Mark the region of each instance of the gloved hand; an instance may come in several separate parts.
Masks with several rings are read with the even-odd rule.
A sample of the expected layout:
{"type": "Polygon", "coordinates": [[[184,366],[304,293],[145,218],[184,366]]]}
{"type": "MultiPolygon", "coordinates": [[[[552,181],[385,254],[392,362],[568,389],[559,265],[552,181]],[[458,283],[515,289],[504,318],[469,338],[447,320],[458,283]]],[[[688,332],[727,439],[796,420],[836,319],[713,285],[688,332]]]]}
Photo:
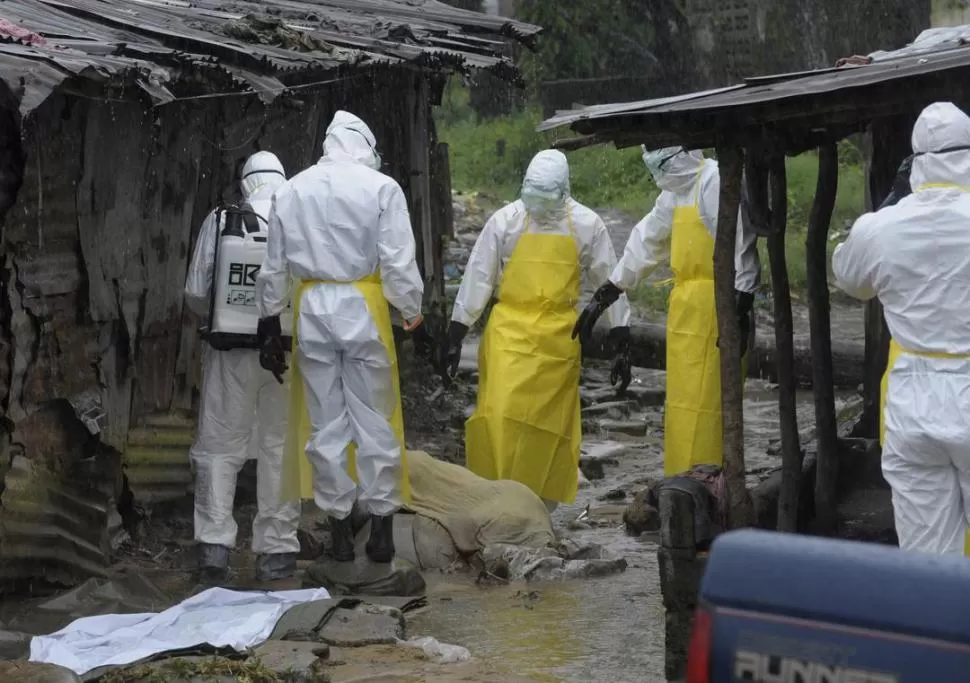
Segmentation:
{"type": "Polygon", "coordinates": [[[463,341],[468,331],[468,327],[456,321],[451,321],[448,328],[446,343],[442,345],[439,355],[438,370],[443,379],[449,380],[456,375],[460,361],[463,341]]]}
{"type": "Polygon", "coordinates": [[[741,356],[743,357],[747,351],[749,342],[751,326],[751,313],[753,309],[754,297],[754,293],[737,291],[735,292],[736,304],[736,308],[740,329],[740,338],[741,356]]]}
{"type": "Polygon", "coordinates": [[[630,327],[617,327],[610,330],[609,339],[614,355],[610,377],[611,384],[617,387],[617,394],[623,394],[632,380],[631,365],[629,357],[630,337],[630,327]]]}
{"type": "Polygon", "coordinates": [[[882,204],[878,207],[877,211],[894,205],[912,192],[910,178],[913,160],[918,155],[914,154],[904,159],[899,168],[895,177],[891,191],[882,204]]]}
{"type": "Polygon", "coordinates": [[[261,367],[271,372],[280,384],[284,384],[283,375],[288,368],[285,359],[285,351],[282,341],[281,318],[277,315],[260,319],[257,328],[257,336],[259,347],[259,358],[261,367]]]}
{"type": "Polygon", "coordinates": [[[597,321],[604,311],[612,305],[623,292],[611,282],[608,281],[596,291],[591,300],[579,317],[573,329],[571,337],[575,339],[579,335],[582,344],[587,343],[592,334],[593,329],[597,321]]]}
{"type": "Polygon", "coordinates": [[[426,324],[422,324],[410,331],[414,345],[415,352],[418,356],[425,359],[429,362],[434,362],[435,358],[434,352],[435,348],[435,341],[426,324]]]}
{"type": "Polygon", "coordinates": [[[405,320],[403,324],[403,329],[407,332],[413,332],[420,327],[424,321],[424,316],[419,313],[417,317],[410,322],[405,320]]]}

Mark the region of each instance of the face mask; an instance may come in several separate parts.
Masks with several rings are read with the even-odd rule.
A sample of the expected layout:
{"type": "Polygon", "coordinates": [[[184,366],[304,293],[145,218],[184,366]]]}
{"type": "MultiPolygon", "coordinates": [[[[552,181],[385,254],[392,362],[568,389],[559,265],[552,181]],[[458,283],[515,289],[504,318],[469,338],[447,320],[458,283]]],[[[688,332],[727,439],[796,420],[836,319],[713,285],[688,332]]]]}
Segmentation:
{"type": "Polygon", "coordinates": [[[655,181],[663,175],[663,169],[672,159],[685,151],[682,146],[674,151],[660,150],[653,152],[648,152],[644,153],[643,157],[645,164],[655,181]]]}
{"type": "Polygon", "coordinates": [[[527,192],[523,192],[521,196],[524,205],[529,213],[540,215],[544,215],[551,214],[561,209],[563,204],[562,198],[548,195],[527,192]]]}

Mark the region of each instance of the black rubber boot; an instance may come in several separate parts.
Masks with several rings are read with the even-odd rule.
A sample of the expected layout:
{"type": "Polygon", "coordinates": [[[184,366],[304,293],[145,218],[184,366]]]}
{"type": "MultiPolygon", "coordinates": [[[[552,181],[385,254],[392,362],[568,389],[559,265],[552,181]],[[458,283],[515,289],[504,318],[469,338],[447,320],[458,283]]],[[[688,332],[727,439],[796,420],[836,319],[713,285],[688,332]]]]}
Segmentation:
{"type": "Polygon", "coordinates": [[[381,516],[371,515],[371,530],[369,539],[366,545],[367,556],[374,562],[381,563],[389,563],[393,561],[395,550],[393,538],[393,515],[387,516],[381,516]]]}
{"type": "Polygon", "coordinates": [[[287,579],[293,577],[297,571],[297,553],[284,553],[282,554],[263,554],[258,556],[256,566],[256,579],[260,582],[267,582],[287,579]]]}
{"type": "Polygon", "coordinates": [[[351,517],[348,515],[345,519],[339,520],[330,516],[330,524],[332,539],[332,545],[331,554],[334,560],[341,562],[352,562],[355,558],[353,525],[351,517]]]}
{"type": "Polygon", "coordinates": [[[199,561],[196,579],[200,586],[207,587],[217,587],[227,585],[229,581],[229,558],[230,548],[215,544],[199,543],[198,548],[198,555],[199,561]]]}

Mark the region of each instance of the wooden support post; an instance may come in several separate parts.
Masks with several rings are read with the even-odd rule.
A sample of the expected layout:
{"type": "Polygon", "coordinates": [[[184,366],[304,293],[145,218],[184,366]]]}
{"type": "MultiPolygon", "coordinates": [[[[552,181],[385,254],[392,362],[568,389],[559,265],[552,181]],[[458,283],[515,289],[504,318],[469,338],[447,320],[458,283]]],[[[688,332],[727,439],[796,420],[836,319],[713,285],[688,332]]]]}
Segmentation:
{"type": "Polygon", "coordinates": [[[431,191],[431,204],[433,212],[433,253],[430,257],[434,259],[432,288],[434,292],[430,299],[444,300],[444,280],[443,241],[445,237],[454,237],[454,223],[449,152],[448,145],[444,143],[437,143],[434,148],[432,156],[431,191]]]}
{"type": "Polygon", "coordinates": [[[836,504],[838,477],[838,428],[835,409],[828,282],[827,243],[830,224],[835,204],[838,185],[838,151],[835,142],[819,147],[819,167],[816,193],[810,216],[806,240],[807,272],[812,353],[814,372],[814,395],[817,430],[818,463],[816,473],[815,498],[817,531],[826,534],[834,533],[837,525],[836,504]]]}
{"type": "Polygon", "coordinates": [[[658,492],[658,509],[661,522],[660,545],[657,551],[661,590],[665,614],[665,678],[669,681],[683,680],[686,673],[687,653],[705,560],[697,555],[695,539],[694,501],[689,493],[670,488],[661,488],[658,492]]]}
{"type": "Polygon", "coordinates": [[[426,286],[426,299],[435,300],[437,290],[442,288],[442,283],[434,283],[436,244],[432,204],[431,169],[430,108],[431,104],[428,77],[419,70],[414,76],[410,106],[411,118],[409,130],[411,174],[410,183],[411,215],[412,225],[416,233],[421,269],[426,286]]]}
{"type": "Polygon", "coordinates": [[[791,299],[785,247],[788,202],[785,157],[776,152],[769,162],[770,194],[770,233],[767,239],[773,292],[780,429],[782,446],[782,481],[778,503],[777,529],[793,533],[797,530],[798,504],[802,462],[802,454],[797,425],[795,361],[791,299]]]}
{"type": "Polygon", "coordinates": [[[753,506],[745,481],[743,426],[743,381],[741,369],[740,329],[736,312],[735,291],[735,260],[737,229],[743,171],[743,149],[736,145],[719,145],[717,150],[720,170],[720,192],[717,231],[715,242],[714,267],[715,292],[720,354],[723,449],[723,468],[729,500],[729,525],[734,528],[752,525],[754,520],[753,506]]]}

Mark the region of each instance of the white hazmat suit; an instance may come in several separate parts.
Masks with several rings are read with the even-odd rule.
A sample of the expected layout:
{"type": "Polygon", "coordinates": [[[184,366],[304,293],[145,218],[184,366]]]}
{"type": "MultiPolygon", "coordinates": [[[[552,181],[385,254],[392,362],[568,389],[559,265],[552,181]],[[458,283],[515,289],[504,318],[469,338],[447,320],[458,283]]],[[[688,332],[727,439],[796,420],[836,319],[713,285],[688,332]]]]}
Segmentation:
{"type": "MultiPolygon", "coordinates": [[[[572,502],[576,496],[581,438],[581,419],[579,395],[580,345],[571,338],[583,278],[595,289],[606,283],[617,261],[607,228],[598,214],[570,197],[569,168],[564,153],[548,149],[534,156],[523,179],[522,197],[496,212],[486,223],[470,255],[453,310],[452,321],[468,328],[475,324],[494,295],[497,301],[487,324],[480,350],[480,382],[476,410],[466,425],[466,460],[468,469],[487,479],[511,479],[527,485],[554,511],[559,502],[572,502]]],[[[629,327],[630,310],[625,294],[605,313],[611,329],[629,327]]]]}
{"type": "MultiPolygon", "coordinates": [[[[675,153],[674,147],[658,151],[660,155],[672,155],[659,172],[653,175],[661,192],[653,208],[634,228],[617,267],[612,274],[611,281],[625,292],[635,288],[658,267],[670,263],[674,210],[690,206],[696,201],[704,225],[712,237],[716,235],[719,206],[720,177],[717,162],[703,157],[699,151],[675,153]]],[[[757,235],[739,219],[735,258],[735,289],[740,292],[754,293],[760,285],[761,269],[757,246],[757,235]]],[[[650,155],[658,152],[643,152],[645,164],[650,168],[651,162],[650,155]]]]}
{"type": "Polygon", "coordinates": [[[970,504],[970,272],[970,118],[951,103],[936,103],[923,110],[911,134],[914,157],[910,178],[913,192],[895,205],[859,218],[845,243],[835,247],[833,269],[838,285],[852,296],[864,300],[879,297],[890,332],[902,351],[889,373],[882,466],[885,478],[892,488],[896,528],[901,548],[940,554],[963,554],[970,504]]]}
{"type": "MultiPolygon", "coordinates": [[[[197,437],[190,454],[195,470],[195,540],[203,545],[203,563],[223,568],[228,560],[228,551],[236,543],[237,525],[233,517],[233,503],[238,473],[247,459],[251,439],[256,438],[258,510],[253,523],[252,551],[264,556],[297,553],[300,549],[297,534],[300,511],[298,504],[280,503],[281,470],[286,429],[286,401],[289,389],[260,367],[259,351],[252,349],[215,350],[207,345],[204,350],[202,394],[197,437]]],[[[214,211],[208,216],[201,229],[188,273],[185,289],[186,302],[194,313],[204,319],[208,317],[213,279],[215,245],[221,224],[214,211]]],[[[272,194],[285,180],[284,169],[276,156],[268,152],[258,152],[249,158],[242,171],[241,188],[246,200],[258,216],[268,219],[272,194]]]]}
{"type": "MultiPolygon", "coordinates": [[[[661,265],[669,263],[674,275],[667,322],[666,349],[666,399],[664,415],[665,476],[676,476],[699,464],[721,465],[723,456],[719,351],[713,263],[719,208],[720,177],[717,162],[703,157],[702,153],[681,148],[644,151],[644,162],[662,191],[650,213],[635,226],[610,280],[623,292],[635,287],[661,265]]],[[[740,302],[753,303],[753,295],[760,283],[760,265],[757,249],[757,236],[739,215],[735,257],[739,321],[750,324],[740,302]]],[[[741,359],[744,374],[746,359],[741,359]]]]}
{"type": "MultiPolygon", "coordinates": [[[[528,191],[530,184],[540,187],[546,185],[560,186],[567,198],[565,207],[557,209],[561,215],[555,215],[551,221],[527,221],[527,211],[522,199],[516,200],[494,214],[486,224],[470,255],[455,302],[452,319],[470,328],[478,321],[502,280],[502,274],[518,243],[518,239],[529,223],[531,227],[547,234],[569,235],[571,228],[579,253],[580,265],[587,285],[596,289],[608,280],[617,262],[617,258],[608,230],[599,215],[570,196],[568,161],[563,154],[546,152],[549,162],[532,169],[533,177],[527,175],[524,181],[524,191],[528,191]]],[[[619,300],[604,313],[610,328],[630,325],[630,312],[627,296],[621,296],[619,300]]]]}
{"type": "Polygon", "coordinates": [[[358,283],[379,274],[383,298],[409,322],[420,320],[424,285],[415,260],[415,244],[405,197],[399,184],[381,172],[375,137],[365,123],[353,114],[338,111],[328,129],[321,160],[286,183],[274,196],[267,255],[257,280],[257,303],[262,319],[280,314],[285,303],[291,278],[304,283],[294,298],[294,310],[298,309],[296,351],[310,423],[310,437],[305,450],[313,469],[313,491],[316,505],[336,520],[347,520],[357,499],[363,511],[382,518],[392,515],[402,506],[401,477],[402,446],[390,424],[395,402],[390,354],[382,341],[379,325],[358,283]],[[356,444],[356,465],[360,488],[348,472],[350,443],[356,444]]]}

